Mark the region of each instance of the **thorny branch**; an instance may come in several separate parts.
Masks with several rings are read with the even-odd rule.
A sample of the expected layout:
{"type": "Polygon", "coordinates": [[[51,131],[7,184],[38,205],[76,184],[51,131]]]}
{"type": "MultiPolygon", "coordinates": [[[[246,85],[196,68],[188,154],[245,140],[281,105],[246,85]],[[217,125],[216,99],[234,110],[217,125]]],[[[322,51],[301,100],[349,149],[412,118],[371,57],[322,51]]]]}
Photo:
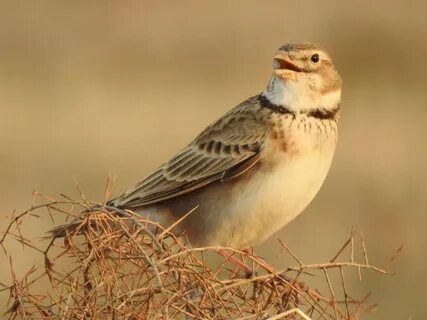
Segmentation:
{"type": "Polygon", "coordinates": [[[370,265],[363,235],[355,236],[354,231],[331,261],[325,263],[304,264],[285,243],[281,242],[287,257],[296,261],[297,266],[291,266],[277,272],[264,261],[252,253],[229,248],[191,248],[179,237],[171,233],[171,228],[165,228],[130,211],[118,211],[103,204],[87,202],[82,193],[83,201],[76,201],[64,195],[65,200],[57,200],[35,193],[33,206],[28,210],[13,216],[0,236],[0,245],[10,262],[10,284],[0,283],[0,292],[9,291],[9,308],[7,314],[9,319],[79,319],[83,318],[136,319],[272,319],[357,319],[374,308],[364,299],[356,299],[350,295],[345,274],[355,267],[361,279],[361,270],[369,270],[384,274],[389,274],[386,270],[370,265]],[[20,278],[15,273],[13,252],[7,249],[16,240],[26,249],[39,255],[41,263],[30,266],[27,273],[20,278]],[[57,226],[59,221],[68,221],[66,225],[54,228],[51,235],[42,241],[27,237],[21,227],[35,219],[49,218],[57,226]],[[210,258],[219,250],[225,250],[244,263],[253,266],[252,277],[246,277],[228,262],[213,263],[210,258]],[[309,281],[313,275],[325,280],[322,291],[307,286],[303,281],[309,281]],[[362,262],[354,261],[357,236],[364,258],[362,262]],[[340,276],[333,281],[331,270],[336,270],[340,276]],[[348,259],[339,259],[349,250],[348,259]],[[44,201],[36,205],[35,200],[44,201]]]}

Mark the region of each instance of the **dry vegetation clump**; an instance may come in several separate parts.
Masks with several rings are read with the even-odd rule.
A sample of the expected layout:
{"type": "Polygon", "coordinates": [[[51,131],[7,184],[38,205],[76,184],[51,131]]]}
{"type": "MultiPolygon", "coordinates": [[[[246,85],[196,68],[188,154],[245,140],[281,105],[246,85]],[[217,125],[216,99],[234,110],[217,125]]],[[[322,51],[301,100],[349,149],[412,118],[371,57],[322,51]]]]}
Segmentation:
{"type": "Polygon", "coordinates": [[[100,204],[73,200],[63,196],[60,201],[37,194],[33,205],[29,210],[14,216],[0,237],[0,244],[9,262],[11,281],[7,284],[0,284],[0,291],[9,292],[8,310],[6,314],[8,319],[271,319],[357,319],[372,309],[366,298],[358,299],[352,298],[345,280],[347,270],[354,270],[353,277],[366,268],[382,273],[386,272],[369,264],[364,243],[360,236],[364,259],[361,264],[354,260],[355,237],[351,236],[333,259],[326,263],[310,265],[303,264],[291,250],[283,243],[284,254],[293,259],[295,264],[277,272],[266,266],[265,262],[251,253],[223,247],[232,255],[253,268],[253,275],[247,275],[216,254],[217,248],[191,248],[168,230],[129,211],[117,212],[100,204]],[[54,229],[55,238],[48,236],[42,242],[26,237],[24,225],[49,215],[56,227],[59,220],[69,225],[54,229]],[[11,241],[19,241],[26,250],[35,251],[41,258],[23,275],[17,276],[14,266],[14,253],[7,250],[11,241]],[[323,293],[302,283],[313,278],[324,282],[323,293]],[[330,276],[333,269],[338,275],[338,282],[330,276]],[[349,253],[348,259],[340,260],[344,251],[349,253]]]}

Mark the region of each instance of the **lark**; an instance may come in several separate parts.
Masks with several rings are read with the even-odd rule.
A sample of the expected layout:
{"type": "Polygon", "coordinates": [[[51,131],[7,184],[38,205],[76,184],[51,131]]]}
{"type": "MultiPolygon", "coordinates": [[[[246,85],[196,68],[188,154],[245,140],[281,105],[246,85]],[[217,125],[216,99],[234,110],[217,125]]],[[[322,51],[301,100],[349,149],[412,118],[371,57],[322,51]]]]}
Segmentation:
{"type": "Polygon", "coordinates": [[[181,151],[125,193],[110,201],[107,205],[122,209],[130,209],[167,227],[192,211],[173,228],[174,232],[185,233],[193,246],[227,246],[243,248],[262,242],[291,221],[304,210],[319,191],[330,168],[337,142],[342,80],[332,62],[330,55],[320,46],[310,43],[286,43],[274,54],[272,75],[264,91],[245,100],[209,126],[181,151]]]}

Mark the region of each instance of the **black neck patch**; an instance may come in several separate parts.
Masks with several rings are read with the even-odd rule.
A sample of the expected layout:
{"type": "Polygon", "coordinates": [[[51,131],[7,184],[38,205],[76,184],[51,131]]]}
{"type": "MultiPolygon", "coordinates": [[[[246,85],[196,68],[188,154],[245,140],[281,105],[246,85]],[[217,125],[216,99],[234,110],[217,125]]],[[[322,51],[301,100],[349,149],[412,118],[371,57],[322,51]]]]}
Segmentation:
{"type": "Polygon", "coordinates": [[[302,113],[306,114],[308,117],[312,117],[321,120],[332,120],[336,118],[336,116],[340,109],[340,104],[338,104],[334,109],[330,109],[320,108],[310,109],[302,111],[302,113]]]}
{"type": "Polygon", "coordinates": [[[266,108],[272,110],[274,113],[287,114],[295,115],[295,113],[291,111],[285,106],[275,105],[277,104],[272,103],[268,98],[261,94],[258,97],[258,101],[260,102],[260,106],[263,108],[266,108]]]}
{"type": "MultiPolygon", "coordinates": [[[[340,109],[340,103],[334,109],[328,109],[321,107],[306,109],[299,111],[298,113],[306,115],[308,117],[312,117],[321,120],[332,120],[336,118],[336,116],[340,109]]],[[[284,114],[289,114],[295,117],[297,113],[292,111],[288,107],[284,106],[277,105],[271,102],[268,98],[261,94],[256,98],[259,102],[261,107],[271,110],[275,113],[284,114]]]]}

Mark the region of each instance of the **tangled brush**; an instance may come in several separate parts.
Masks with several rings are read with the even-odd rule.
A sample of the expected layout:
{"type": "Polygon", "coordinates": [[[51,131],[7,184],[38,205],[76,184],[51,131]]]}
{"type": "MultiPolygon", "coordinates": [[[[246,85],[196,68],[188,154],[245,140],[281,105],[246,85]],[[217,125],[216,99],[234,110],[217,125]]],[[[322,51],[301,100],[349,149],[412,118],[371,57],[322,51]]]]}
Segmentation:
{"type": "Polygon", "coordinates": [[[369,264],[363,238],[352,234],[333,259],[326,263],[306,265],[283,243],[283,254],[294,259],[295,265],[279,271],[271,270],[262,259],[251,253],[228,248],[221,248],[253,269],[253,274],[246,274],[216,254],[218,248],[193,248],[186,245],[181,236],[177,237],[171,231],[130,211],[117,212],[98,203],[90,203],[85,200],[77,201],[62,195],[60,201],[37,194],[33,205],[29,210],[13,216],[0,238],[5,257],[9,257],[10,283],[0,283],[0,291],[9,293],[8,309],[6,314],[9,319],[264,319],[358,319],[374,307],[367,302],[367,297],[358,299],[352,297],[345,280],[348,271],[355,270],[354,277],[365,269],[385,274],[388,272],[369,264]],[[9,252],[7,245],[14,241],[19,241],[25,249],[37,253],[43,263],[35,264],[22,276],[17,276],[14,267],[14,252],[9,252]],[[50,216],[55,227],[60,221],[65,225],[55,228],[52,234],[41,241],[25,236],[23,225],[50,216]],[[313,277],[324,282],[323,292],[306,285],[313,277]],[[354,258],[357,237],[365,260],[359,264],[354,258]],[[333,281],[330,274],[335,269],[339,281],[333,281]],[[346,251],[350,257],[341,260],[346,251]]]}

